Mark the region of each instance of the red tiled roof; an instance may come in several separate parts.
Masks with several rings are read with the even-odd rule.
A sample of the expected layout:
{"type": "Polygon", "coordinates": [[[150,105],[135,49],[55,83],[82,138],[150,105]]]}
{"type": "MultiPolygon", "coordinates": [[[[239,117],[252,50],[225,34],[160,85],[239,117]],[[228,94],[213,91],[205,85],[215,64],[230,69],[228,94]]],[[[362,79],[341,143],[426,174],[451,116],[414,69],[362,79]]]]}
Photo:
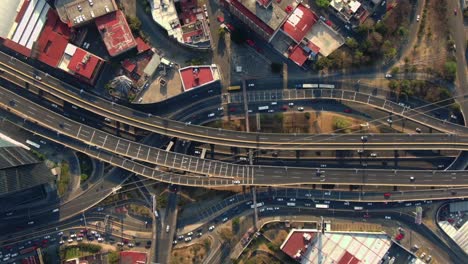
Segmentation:
{"type": "Polygon", "coordinates": [[[196,87],[201,86],[214,80],[214,76],[213,76],[211,68],[208,66],[202,66],[200,67],[192,66],[180,70],[181,78],[183,82],[184,86],[184,90],[186,91],[196,87]],[[198,69],[198,73],[194,73],[194,69],[198,69]]]}
{"type": "Polygon", "coordinates": [[[137,46],[137,43],[133,37],[132,33],[129,27],[124,14],[119,10],[116,11],[97,18],[96,18],[95,22],[108,51],[111,56],[115,56],[120,54],[128,50],[137,46]]]}
{"type": "Polygon", "coordinates": [[[298,65],[301,66],[304,64],[308,57],[308,53],[306,53],[298,44],[292,51],[289,56],[289,60],[290,59],[298,65]]]}
{"type": "Polygon", "coordinates": [[[274,30],[261,20],[241,3],[237,0],[231,0],[230,2],[232,6],[239,10],[239,12],[243,14],[250,20],[268,34],[271,35],[274,33],[274,30]]]}
{"type": "Polygon", "coordinates": [[[122,66],[126,71],[131,72],[133,72],[136,67],[136,64],[129,60],[130,59],[126,59],[122,62],[122,66]]]}
{"type": "Polygon", "coordinates": [[[203,30],[199,29],[200,30],[196,30],[188,32],[183,34],[183,38],[184,42],[188,43],[192,42],[191,39],[193,36],[197,36],[203,34],[203,30]]]}
{"type": "Polygon", "coordinates": [[[304,250],[305,246],[307,243],[303,236],[304,234],[308,234],[311,236],[311,240],[313,240],[316,234],[312,232],[305,232],[295,231],[290,235],[288,240],[287,240],[283,246],[282,251],[284,252],[292,258],[294,258],[298,251],[299,250],[304,250]]]}
{"type": "Polygon", "coordinates": [[[5,39],[3,42],[3,45],[23,55],[27,57],[30,57],[31,55],[31,50],[26,47],[19,44],[9,39],[5,39]]]}
{"type": "Polygon", "coordinates": [[[311,10],[303,5],[299,4],[295,10],[291,14],[288,18],[286,22],[283,24],[282,29],[285,33],[298,42],[302,41],[302,40],[306,34],[310,29],[316,22],[318,18],[311,10]]]}
{"type": "Polygon", "coordinates": [[[77,48],[68,65],[68,68],[76,74],[86,78],[91,79],[94,72],[100,60],[99,58],[88,52],[82,49],[78,48],[77,48]],[[83,63],[85,59],[87,63],[83,63]],[[88,56],[87,60],[86,57],[86,56],[88,56]]]}
{"type": "Polygon", "coordinates": [[[137,44],[137,49],[138,53],[141,53],[146,51],[152,48],[145,42],[144,41],[144,40],[139,37],[138,36],[135,40],[137,44]]]}
{"type": "Polygon", "coordinates": [[[129,251],[122,251],[124,252],[120,252],[120,259],[119,263],[122,264],[142,264],[146,263],[147,259],[147,257],[146,253],[141,252],[129,251]]]}
{"type": "Polygon", "coordinates": [[[314,43],[310,41],[307,46],[315,53],[318,54],[320,50],[320,48],[314,44],[314,43]]]}
{"type": "Polygon", "coordinates": [[[18,23],[20,22],[26,11],[31,1],[29,0],[25,0],[22,5],[15,19],[15,22],[18,23]]]}
{"type": "Polygon", "coordinates": [[[356,264],[360,263],[360,260],[358,259],[353,255],[347,251],[345,251],[345,252],[337,264],[356,264]]]}
{"type": "Polygon", "coordinates": [[[37,46],[40,52],[38,58],[41,61],[55,68],[58,65],[68,43],[70,31],[67,25],[60,21],[57,14],[53,9],[49,9],[47,16],[47,20],[43,30],[40,35],[37,41],[37,46]]]}

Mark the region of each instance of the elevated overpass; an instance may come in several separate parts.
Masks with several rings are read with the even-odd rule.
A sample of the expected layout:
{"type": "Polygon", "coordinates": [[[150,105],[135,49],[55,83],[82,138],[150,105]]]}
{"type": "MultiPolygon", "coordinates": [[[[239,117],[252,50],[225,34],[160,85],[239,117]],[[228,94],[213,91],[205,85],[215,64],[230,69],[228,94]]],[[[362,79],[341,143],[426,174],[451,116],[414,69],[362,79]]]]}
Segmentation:
{"type": "MultiPolygon", "coordinates": [[[[183,185],[198,186],[231,186],[236,184],[232,180],[239,180],[241,185],[256,185],[265,186],[311,184],[373,185],[432,186],[468,186],[468,171],[443,171],[357,169],[309,168],[248,165],[233,164],[219,161],[202,159],[192,156],[170,152],[122,139],[85,125],[68,119],[61,115],[40,106],[3,88],[0,92],[0,105],[12,113],[32,122],[27,122],[21,125],[32,132],[116,166],[155,180],[183,185]],[[160,173],[161,167],[171,168],[183,172],[190,172],[185,174],[171,173],[160,173]],[[12,100],[16,101],[14,105],[9,105],[12,100]],[[144,161],[143,165],[134,160],[144,161]]],[[[443,137],[454,137],[451,135],[443,137]]]]}
{"type": "MultiPolygon", "coordinates": [[[[14,66],[7,62],[10,57],[0,52],[0,69],[6,71],[2,74],[2,78],[16,78],[28,83],[65,101],[109,119],[152,132],[193,141],[220,145],[250,148],[275,149],[306,149],[317,143],[310,138],[327,138],[330,145],[335,138],[328,135],[312,136],[308,134],[286,134],[250,133],[217,129],[185,124],[180,122],[150,115],[106,100],[76,88],[38,71],[29,65],[16,61],[14,66]],[[40,75],[42,80],[38,81],[33,76],[40,75]]],[[[372,106],[429,126],[446,133],[463,135],[468,134],[468,128],[449,122],[445,122],[417,110],[408,108],[382,98],[353,91],[321,89],[317,90],[296,90],[278,91],[277,100],[302,99],[306,100],[314,98],[319,99],[347,100],[355,102],[368,104],[372,106]]],[[[231,101],[239,100],[233,95],[225,95],[226,100],[231,101]]],[[[392,143],[400,143],[406,140],[387,140],[392,143]]],[[[356,143],[357,141],[348,143],[356,143]]]]}

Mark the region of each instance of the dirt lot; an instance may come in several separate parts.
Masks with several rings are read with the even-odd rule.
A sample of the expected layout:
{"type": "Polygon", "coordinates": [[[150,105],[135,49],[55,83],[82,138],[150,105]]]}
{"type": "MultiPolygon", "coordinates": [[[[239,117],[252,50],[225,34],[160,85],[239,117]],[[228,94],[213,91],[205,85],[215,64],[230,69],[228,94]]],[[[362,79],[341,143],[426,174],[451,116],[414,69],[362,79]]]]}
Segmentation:
{"type": "MultiPolygon", "coordinates": [[[[329,133],[335,131],[334,126],[334,121],[338,118],[346,119],[350,126],[348,133],[361,129],[360,126],[363,122],[362,120],[352,117],[352,115],[345,115],[329,112],[314,111],[316,112],[310,112],[309,120],[306,116],[306,112],[295,112],[277,113],[272,115],[266,114],[260,115],[260,127],[262,132],[279,133],[308,133],[312,134],[329,133]]],[[[244,119],[233,119],[230,121],[225,120],[209,123],[208,126],[215,127],[221,127],[225,129],[229,129],[239,131],[245,130],[244,119]]],[[[252,131],[257,128],[256,118],[249,118],[250,126],[252,131]]],[[[371,126],[368,131],[371,133],[379,133],[380,131],[377,127],[371,126]]]]}
{"type": "MultiPolygon", "coordinates": [[[[447,2],[447,0],[440,0],[436,1],[432,0],[426,0],[423,13],[420,20],[420,27],[418,31],[418,39],[413,47],[411,52],[406,60],[410,66],[412,71],[422,71],[430,69],[434,70],[436,72],[442,72],[448,55],[447,42],[449,35],[449,29],[447,26],[447,16],[453,14],[450,14],[447,8],[442,8],[447,2]]],[[[400,63],[400,68],[405,65],[405,57],[400,63]]]]}
{"type": "Polygon", "coordinates": [[[174,249],[171,254],[170,264],[175,264],[186,264],[184,263],[191,264],[202,263],[204,258],[206,257],[206,253],[207,253],[205,246],[201,244],[194,244],[187,247],[174,249]]]}

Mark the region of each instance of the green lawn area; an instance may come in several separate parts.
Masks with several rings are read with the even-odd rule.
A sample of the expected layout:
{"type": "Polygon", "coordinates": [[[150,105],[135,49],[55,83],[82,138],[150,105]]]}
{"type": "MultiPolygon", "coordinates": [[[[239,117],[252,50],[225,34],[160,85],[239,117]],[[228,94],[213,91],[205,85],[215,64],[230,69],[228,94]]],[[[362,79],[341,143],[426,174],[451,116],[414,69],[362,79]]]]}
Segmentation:
{"type": "Polygon", "coordinates": [[[76,154],[78,158],[81,172],[80,183],[82,183],[86,181],[92,173],[93,170],[92,161],[90,157],[82,153],[78,152],[76,152],[76,154]]]}
{"type": "Polygon", "coordinates": [[[65,194],[68,189],[68,185],[70,181],[69,165],[68,162],[67,162],[63,160],[61,163],[61,171],[60,178],[57,183],[57,187],[59,196],[61,196],[65,194]]]}
{"type": "Polygon", "coordinates": [[[79,243],[78,245],[68,246],[63,247],[60,252],[60,256],[62,257],[62,260],[66,260],[78,257],[81,257],[91,255],[98,253],[101,249],[100,245],[87,244],[83,243],[79,243]]]}

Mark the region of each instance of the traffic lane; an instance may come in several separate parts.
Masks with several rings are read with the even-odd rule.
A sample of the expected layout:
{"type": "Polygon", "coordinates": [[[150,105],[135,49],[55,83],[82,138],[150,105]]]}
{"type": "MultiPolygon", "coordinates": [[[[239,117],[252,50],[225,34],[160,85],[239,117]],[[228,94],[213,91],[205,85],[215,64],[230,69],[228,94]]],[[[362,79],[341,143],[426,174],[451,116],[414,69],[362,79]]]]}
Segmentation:
{"type": "MultiPolygon", "coordinates": [[[[147,115],[145,114],[141,114],[134,112],[136,111],[131,111],[133,114],[134,116],[135,114],[140,117],[145,116],[147,115]]],[[[166,125],[167,129],[171,128],[169,126],[169,124],[171,123],[166,120],[166,122],[164,122],[166,125]]],[[[154,123],[158,123],[161,124],[161,121],[156,120],[155,122],[154,120],[154,123]]],[[[105,101],[103,101],[106,103],[109,103],[105,101]]],[[[176,132],[179,133],[180,133],[180,131],[176,132]]],[[[91,95],[87,95],[88,97],[91,95]]],[[[242,138],[245,136],[240,137],[242,138]]],[[[51,76],[46,76],[49,77],[51,76]]],[[[136,124],[137,125],[140,123],[136,124]]],[[[113,104],[112,106],[114,106],[113,104]]]]}
{"type": "MultiPolygon", "coordinates": [[[[145,167],[140,165],[137,171],[135,168],[135,164],[130,164],[126,166],[125,161],[127,160],[121,160],[122,162],[121,166],[132,171],[135,171],[138,173],[144,174],[146,169],[145,167]]],[[[252,175],[256,175],[253,171],[247,170],[247,179],[246,179],[248,183],[253,182],[253,178],[252,175]],[[250,180],[249,177],[249,172],[250,174],[250,180]]],[[[281,176],[277,169],[273,175],[272,173],[273,177],[280,178],[281,176]]],[[[426,184],[432,180],[422,180],[426,183],[423,184],[426,184]]],[[[373,179],[368,178],[366,182],[368,181],[372,181],[373,179]]],[[[335,181],[336,179],[332,178],[334,179],[330,179],[331,181],[335,181]]],[[[277,181],[275,178],[274,182],[276,183],[277,181]]],[[[327,181],[327,183],[328,183],[327,179],[326,179],[322,181],[327,181]]],[[[295,177],[299,178],[299,176],[292,176],[295,177]]],[[[188,179],[186,179],[187,181],[187,185],[188,183],[188,179]]],[[[215,167],[214,171],[217,168],[215,167]]],[[[443,180],[441,181],[445,181],[447,180],[443,180]]],[[[98,154],[96,155],[99,155],[99,151],[98,154]]],[[[282,174],[286,175],[285,173],[282,174]]],[[[241,175],[245,176],[244,174],[241,175]]],[[[362,179],[361,181],[358,182],[362,182],[362,179]]]]}

